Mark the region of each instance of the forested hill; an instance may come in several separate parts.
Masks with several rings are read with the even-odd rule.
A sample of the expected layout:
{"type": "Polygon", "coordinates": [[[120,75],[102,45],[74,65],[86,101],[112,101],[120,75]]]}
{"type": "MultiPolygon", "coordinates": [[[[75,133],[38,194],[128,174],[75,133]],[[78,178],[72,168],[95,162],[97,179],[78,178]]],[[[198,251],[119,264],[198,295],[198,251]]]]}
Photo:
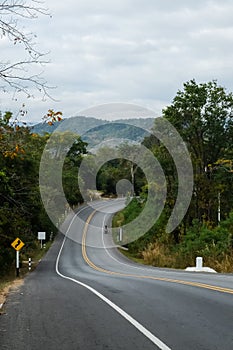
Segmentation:
{"type": "Polygon", "coordinates": [[[90,117],[81,116],[77,117],[73,117],[68,119],[65,119],[60,122],[55,122],[54,125],[49,125],[46,123],[40,123],[32,127],[32,133],[37,133],[42,135],[45,133],[52,133],[59,125],[59,130],[62,131],[71,130],[82,136],[82,139],[88,143],[89,149],[101,144],[106,143],[109,145],[114,144],[120,140],[124,141],[125,140],[137,142],[141,142],[147,134],[147,130],[149,130],[153,127],[154,123],[154,118],[143,118],[125,119],[121,119],[113,121],[108,121],[90,117]]]}

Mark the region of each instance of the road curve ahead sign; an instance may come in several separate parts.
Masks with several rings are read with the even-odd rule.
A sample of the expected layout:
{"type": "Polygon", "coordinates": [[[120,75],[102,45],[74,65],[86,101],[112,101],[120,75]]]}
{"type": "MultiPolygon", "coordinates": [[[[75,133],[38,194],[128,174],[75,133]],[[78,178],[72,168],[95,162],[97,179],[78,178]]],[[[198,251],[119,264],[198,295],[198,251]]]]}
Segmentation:
{"type": "Polygon", "coordinates": [[[21,250],[22,248],[25,244],[18,238],[16,238],[11,244],[12,247],[17,251],[21,250]]]}

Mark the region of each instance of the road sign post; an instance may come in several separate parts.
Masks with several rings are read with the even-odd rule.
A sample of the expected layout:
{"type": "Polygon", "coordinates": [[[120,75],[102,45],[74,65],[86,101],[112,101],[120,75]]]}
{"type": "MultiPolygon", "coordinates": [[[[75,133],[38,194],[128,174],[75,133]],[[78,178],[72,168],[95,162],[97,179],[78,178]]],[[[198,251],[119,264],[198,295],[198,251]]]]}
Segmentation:
{"type": "Polygon", "coordinates": [[[19,257],[19,253],[22,248],[25,244],[18,238],[16,238],[11,244],[11,245],[16,251],[16,276],[19,277],[19,263],[20,261],[19,257]]]}
{"type": "Polygon", "coordinates": [[[16,277],[19,277],[19,251],[20,250],[16,251],[16,277]]]}
{"type": "Polygon", "coordinates": [[[46,238],[46,232],[38,232],[38,240],[42,241],[41,242],[41,250],[43,247],[43,240],[47,239],[46,238]]]}

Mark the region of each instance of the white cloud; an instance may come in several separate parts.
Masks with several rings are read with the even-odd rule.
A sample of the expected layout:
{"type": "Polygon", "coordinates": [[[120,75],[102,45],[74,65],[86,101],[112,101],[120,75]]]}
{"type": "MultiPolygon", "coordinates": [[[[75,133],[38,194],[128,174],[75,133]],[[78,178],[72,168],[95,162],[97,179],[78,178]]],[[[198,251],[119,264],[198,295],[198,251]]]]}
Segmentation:
{"type": "MultiPolygon", "coordinates": [[[[45,114],[47,108],[61,109],[65,116],[74,115],[80,110],[98,104],[112,102],[123,102],[136,103],[154,110],[159,114],[164,106],[169,104],[184,82],[193,78],[201,82],[216,79],[229,90],[233,90],[233,83],[229,77],[231,76],[233,53],[233,30],[232,19],[233,3],[229,0],[223,2],[203,0],[143,0],[97,0],[70,0],[60,2],[53,0],[47,0],[46,4],[51,10],[53,17],[41,17],[37,20],[26,24],[30,29],[38,34],[37,42],[42,51],[50,51],[48,57],[52,61],[44,69],[44,74],[51,85],[56,85],[57,89],[51,92],[60,102],[56,103],[52,101],[42,102],[38,99],[31,101],[26,101],[31,119],[38,120],[45,114]]],[[[4,40],[0,40],[0,49],[4,51],[3,58],[20,57],[19,47],[9,47],[4,40]]],[[[15,109],[8,95],[0,94],[1,109],[9,107],[15,109]]],[[[21,96],[18,103],[26,102],[21,96]]]]}

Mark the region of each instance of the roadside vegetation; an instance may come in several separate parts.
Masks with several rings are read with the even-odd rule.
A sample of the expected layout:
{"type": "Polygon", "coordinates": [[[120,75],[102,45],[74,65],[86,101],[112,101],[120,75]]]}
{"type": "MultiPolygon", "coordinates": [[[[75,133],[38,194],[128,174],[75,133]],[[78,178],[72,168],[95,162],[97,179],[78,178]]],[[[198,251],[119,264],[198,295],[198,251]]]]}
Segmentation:
{"type": "MultiPolygon", "coordinates": [[[[160,163],[166,176],[167,192],[165,207],[159,219],[145,235],[133,243],[128,244],[129,252],[132,257],[142,259],[145,263],[163,267],[184,268],[188,266],[195,266],[195,256],[203,256],[205,264],[221,272],[233,272],[233,147],[233,95],[229,93],[215,81],[198,85],[194,79],[184,84],[184,90],[178,92],[170,106],[163,110],[163,115],[178,131],[187,145],[193,163],[194,181],[193,196],[188,210],[180,225],[170,234],[166,233],[166,226],[176,199],[178,179],[174,163],[165,147],[153,136],[145,138],[143,144],[151,150],[160,163]]],[[[140,189],[138,196],[121,212],[115,216],[113,222],[115,226],[122,226],[135,218],[144,207],[148,184],[144,184],[140,189]]],[[[146,181],[138,173],[134,182],[146,181]]]]}
{"type": "MultiPolygon", "coordinates": [[[[167,234],[165,230],[167,220],[166,215],[162,215],[153,227],[146,234],[136,241],[127,245],[129,250],[124,254],[135,261],[159,267],[178,268],[184,268],[195,265],[195,258],[198,256],[203,256],[205,265],[213,268],[219,272],[233,272],[233,212],[231,212],[228,217],[220,222],[220,224],[214,227],[206,222],[200,222],[196,220],[188,227],[185,234],[180,231],[179,241],[176,242],[172,234],[167,234]]],[[[127,223],[129,219],[133,220],[143,208],[141,203],[135,198],[124,210],[116,214],[113,220],[113,226],[122,226],[127,223]]]]}
{"type": "MultiPolygon", "coordinates": [[[[176,200],[178,180],[174,162],[164,145],[153,135],[146,137],[143,141],[143,146],[147,147],[159,162],[164,172],[166,179],[167,195],[164,209],[159,218],[148,232],[135,241],[127,245],[128,249],[127,255],[144,263],[162,267],[183,268],[194,265],[196,256],[203,256],[205,264],[221,272],[233,272],[233,151],[232,147],[233,141],[233,96],[214,81],[198,85],[194,79],[184,84],[184,90],[178,92],[170,106],[163,110],[163,115],[178,131],[187,145],[193,164],[194,185],[191,203],[185,216],[177,228],[170,233],[166,233],[166,226],[176,200]]],[[[39,171],[41,155],[51,134],[41,135],[34,133],[30,128],[14,119],[10,111],[0,114],[0,263],[0,276],[13,275],[15,260],[15,251],[10,245],[17,236],[25,243],[20,255],[24,261],[38,253],[37,231],[46,231],[48,241],[51,233],[56,234],[56,230],[46,213],[41,200],[39,186],[39,171]]],[[[96,154],[86,154],[87,144],[76,134],[76,140],[66,156],[63,168],[63,186],[67,200],[72,207],[83,201],[78,184],[77,173],[84,154],[89,173],[84,173],[81,182],[87,191],[89,187],[89,181],[96,172],[94,158],[111,160],[103,164],[96,174],[97,191],[105,196],[112,197],[123,195],[128,189],[123,182],[119,187],[120,179],[125,179],[133,185],[130,194],[133,198],[124,210],[115,215],[113,221],[114,227],[121,227],[135,219],[145,207],[149,187],[155,193],[160,191],[155,178],[155,183],[147,183],[146,176],[137,163],[140,145],[119,144],[117,159],[112,159],[113,151],[109,147],[99,148],[96,154]]],[[[61,119],[61,113],[50,110],[44,118],[50,126],[61,119]]],[[[51,195],[51,201],[56,206],[59,201],[59,193],[52,188],[47,190],[51,195]]],[[[75,137],[61,132],[57,137],[57,145],[66,137],[75,137]]],[[[47,153],[47,160],[60,156],[59,152],[47,153]]],[[[149,207],[147,214],[152,215],[149,207]]],[[[137,230],[141,229],[139,224],[137,230]]]]}
{"type": "MultiPolygon", "coordinates": [[[[53,237],[56,233],[56,229],[48,217],[40,197],[39,180],[39,175],[40,159],[46,143],[49,138],[49,133],[42,136],[32,133],[30,128],[17,122],[12,116],[10,111],[0,115],[0,213],[0,277],[11,273],[15,262],[15,250],[11,247],[11,243],[17,238],[20,238],[25,244],[20,253],[21,259],[33,258],[38,252],[38,246],[37,233],[44,230],[47,234],[46,238],[49,240],[52,232],[53,237]]],[[[77,134],[76,141],[68,153],[65,160],[63,172],[63,183],[65,194],[70,205],[75,205],[82,200],[81,196],[74,181],[77,177],[77,168],[83,154],[86,153],[86,145],[77,134]]],[[[54,202],[59,201],[59,192],[51,191],[53,198],[51,198],[54,202]]],[[[59,157],[59,154],[47,154],[48,162],[50,158],[59,157]]],[[[54,119],[54,113],[50,113],[54,119]]]]}

